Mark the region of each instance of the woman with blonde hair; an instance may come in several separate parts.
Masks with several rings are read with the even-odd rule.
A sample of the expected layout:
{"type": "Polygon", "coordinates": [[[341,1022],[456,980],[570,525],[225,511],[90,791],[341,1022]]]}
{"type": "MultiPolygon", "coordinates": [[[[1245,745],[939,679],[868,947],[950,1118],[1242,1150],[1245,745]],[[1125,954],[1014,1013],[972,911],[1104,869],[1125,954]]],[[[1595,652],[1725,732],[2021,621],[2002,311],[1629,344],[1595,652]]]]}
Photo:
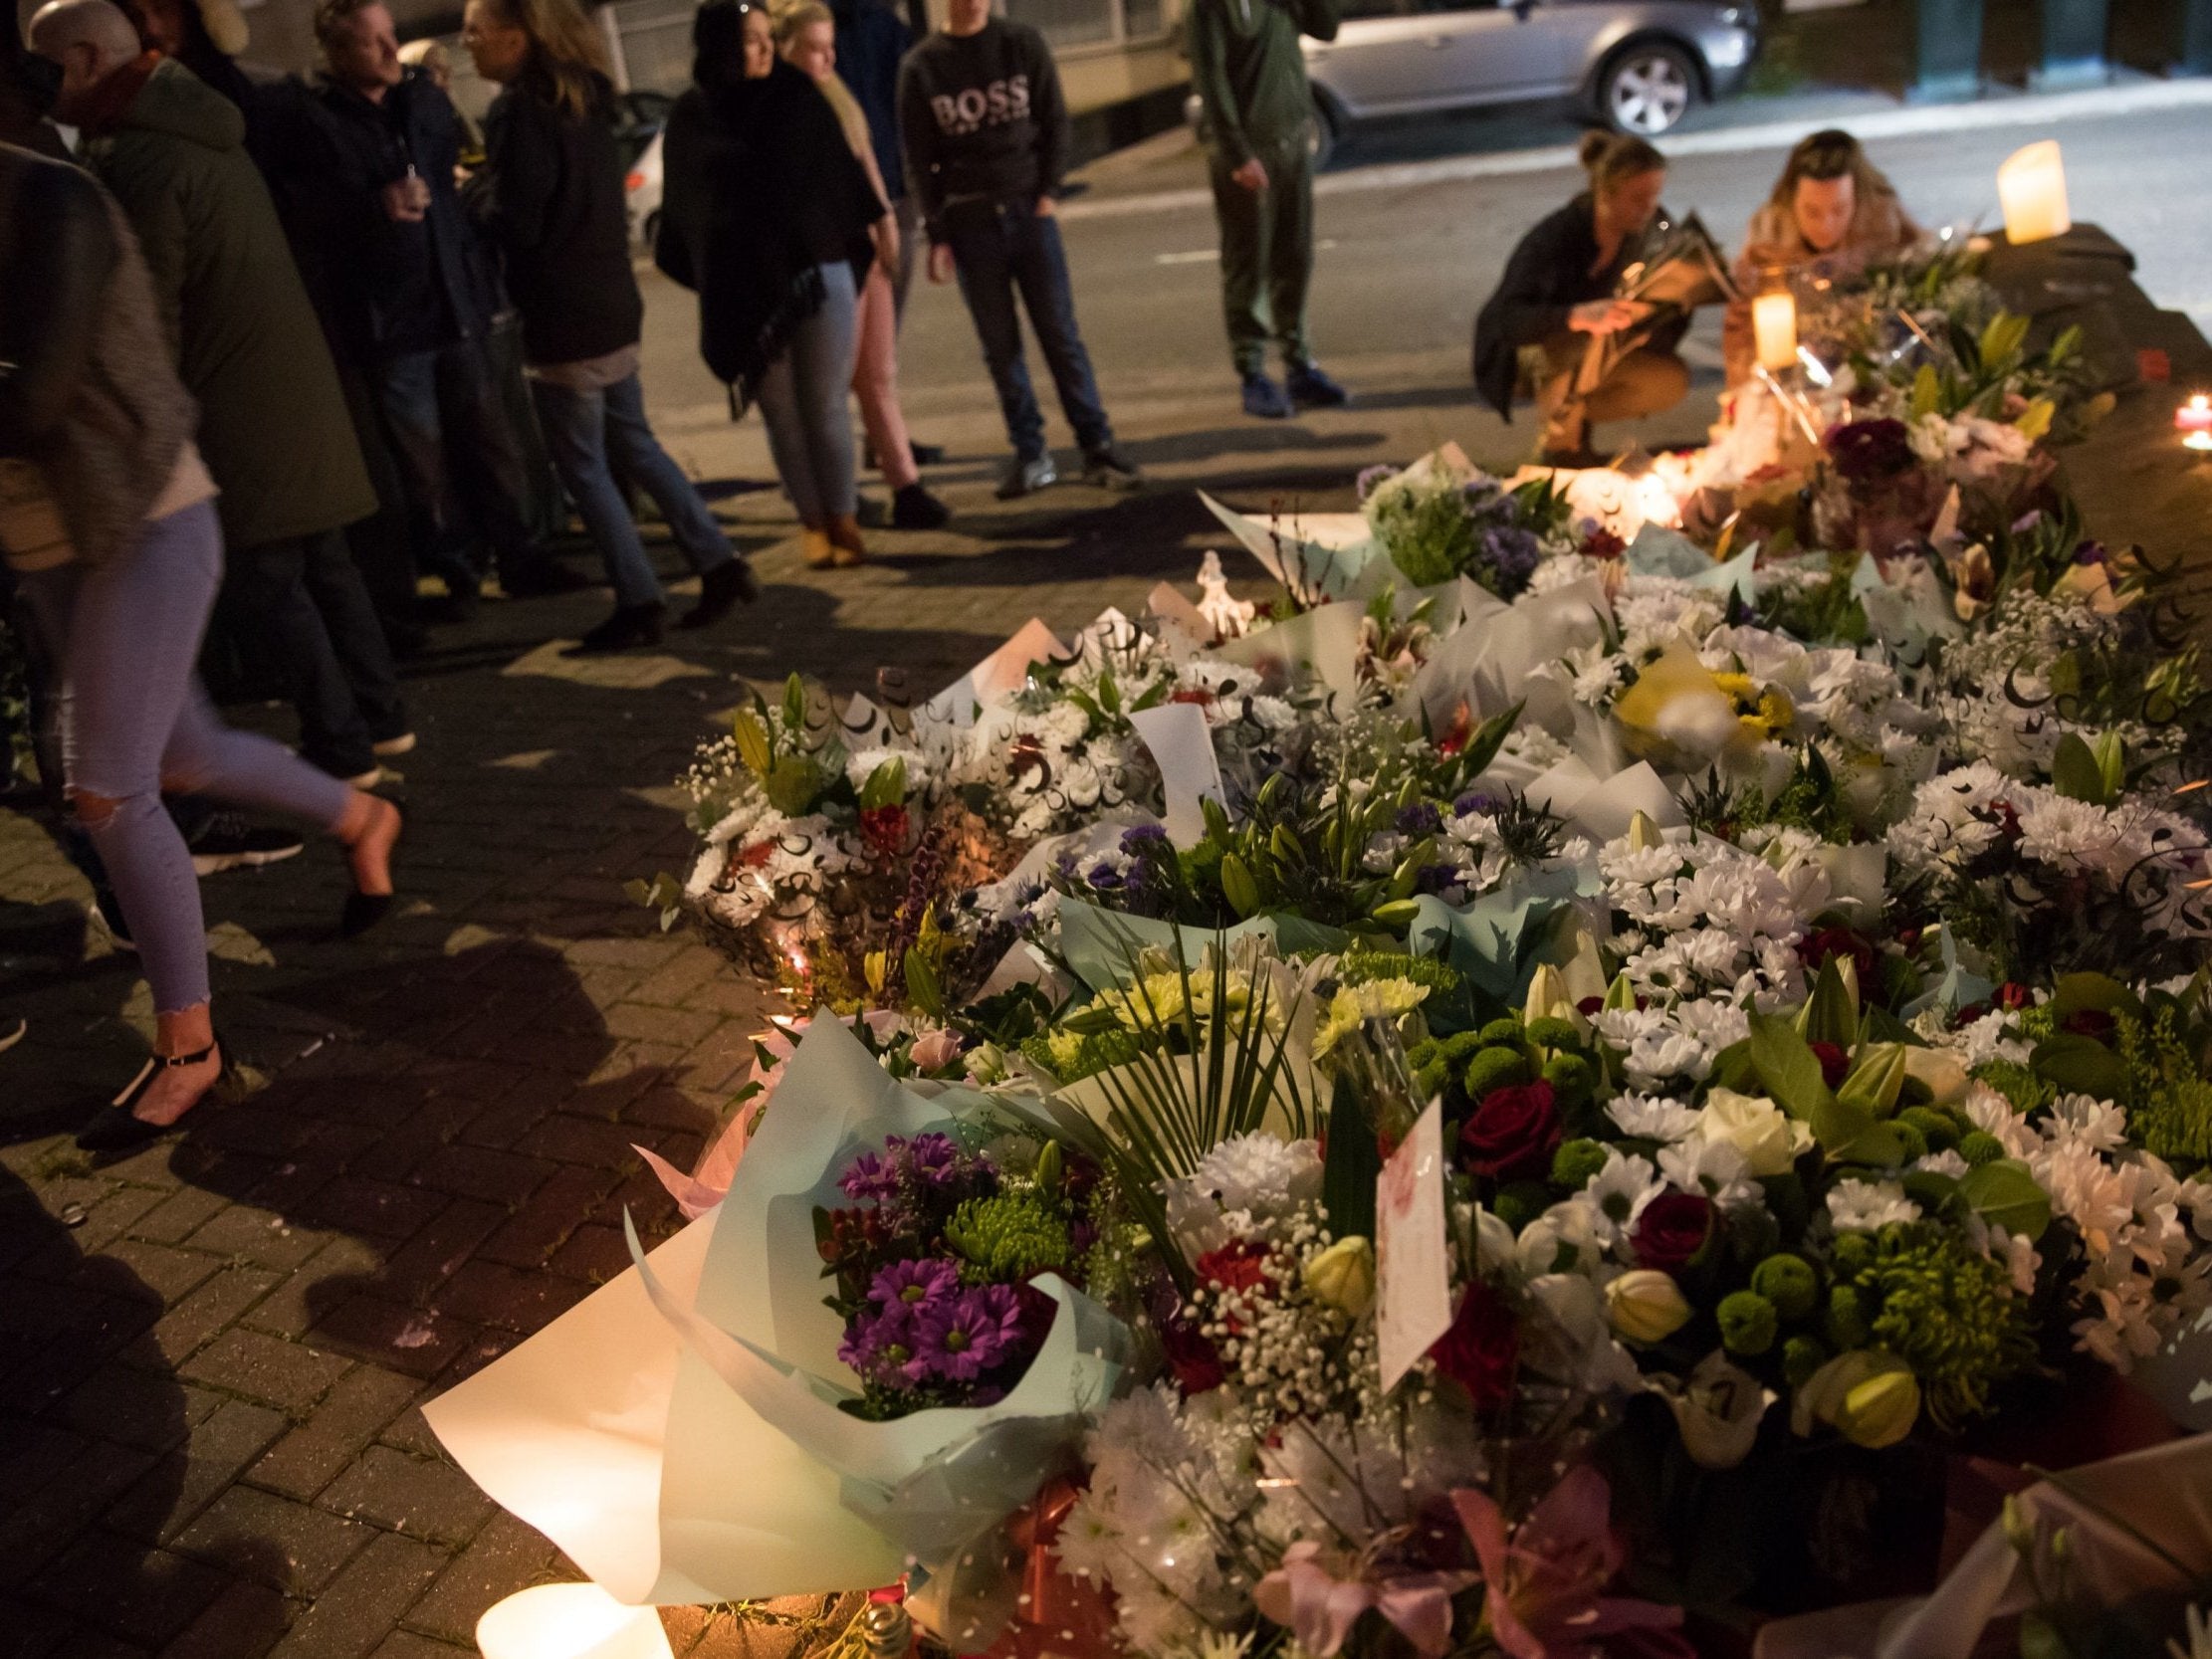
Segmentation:
{"type": "Polygon", "coordinates": [[[1751,377],[1755,356],[1750,298],[1773,275],[1811,269],[1830,277],[1852,274],[1871,262],[1901,253],[1923,236],[1884,175],[1869,161],[1858,141],[1845,130],[1827,129],[1808,135],[1794,146],[1768,199],[1753,215],[1733,274],[1740,297],[1728,306],[1723,338],[1729,385],[1737,385],[1751,377]]]}
{"type": "Polygon", "coordinates": [[[896,359],[897,327],[896,278],[900,267],[899,231],[891,196],[878,164],[865,112],[836,73],[835,17],[823,0],[799,0],[774,12],[777,42],[784,58],[813,81],[829,104],[887,216],[875,226],[876,258],[858,296],[853,388],[870,445],[893,496],[891,524],[902,529],[935,529],[950,521],[948,509],[924,488],[898,398],[896,359]]]}
{"type": "Polygon", "coordinates": [[[1544,424],[1538,459],[1551,466],[1595,466],[1589,433],[1597,422],[1649,415],[1674,406],[1686,393],[1689,375],[1675,349],[1688,322],[1686,315],[1660,321],[1613,362],[1599,385],[1578,393],[1575,385],[1586,352],[1606,336],[1644,327],[1651,319],[1650,306],[1616,298],[1617,285],[1659,217],[1667,161],[1652,144],[1633,135],[1592,131],[1579,148],[1589,187],[1531,229],[1512,253],[1498,287],[1477,316],[1473,369],[1479,392],[1507,418],[1517,389],[1532,386],[1544,424]]]}
{"type": "Polygon", "coordinates": [[[666,599],[610,466],[609,450],[619,455],[625,472],[660,508],[679,548],[701,579],[701,597],[677,626],[704,628],[756,596],[755,578],[690,481],[661,447],[646,421],[638,374],[643,307],[630,259],[622,168],[611,126],[614,96],[602,37],[573,0],[468,0],[463,38],[480,76],[503,87],[486,117],[487,165],[472,195],[503,253],[509,292],[523,319],[524,350],[539,416],[564,483],[605,562],[617,599],[614,614],[584,635],[578,654],[659,644],[666,599]]]}

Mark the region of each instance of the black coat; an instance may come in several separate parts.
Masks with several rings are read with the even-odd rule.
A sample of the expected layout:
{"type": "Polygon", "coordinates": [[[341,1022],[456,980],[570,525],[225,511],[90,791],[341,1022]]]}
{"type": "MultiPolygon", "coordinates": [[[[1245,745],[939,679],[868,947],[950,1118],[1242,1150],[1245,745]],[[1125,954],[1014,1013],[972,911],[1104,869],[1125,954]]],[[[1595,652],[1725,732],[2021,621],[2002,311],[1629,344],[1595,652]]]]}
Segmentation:
{"type": "MultiPolygon", "coordinates": [[[[1621,272],[1638,254],[1637,244],[1626,238],[1611,265],[1592,273],[1598,254],[1592,197],[1585,192],[1535,225],[1515,248],[1497,287],[1476,317],[1472,357],[1473,378],[1480,394],[1508,420],[1518,378],[1518,352],[1524,346],[1537,345],[1568,326],[1568,313],[1578,305],[1613,296],[1621,272]]],[[[1669,346],[1681,336],[1683,322],[1664,343],[1669,346]]]]}
{"type": "Polygon", "coordinates": [[[857,289],[874,257],[869,228],[885,211],[827,100],[806,76],[778,58],[769,78],[687,91],[671,109],[664,135],[664,205],[656,255],[661,271],[700,296],[702,358],[747,403],[763,373],[784,353],[792,330],[824,303],[820,268],[849,261],[857,289]]]}
{"type": "Polygon", "coordinates": [[[495,255],[465,212],[454,180],[462,129],[449,98],[418,68],[411,67],[379,105],[346,87],[326,81],[316,88],[324,146],[319,167],[327,198],[314,205],[327,246],[316,286],[331,309],[332,327],[349,342],[375,358],[437,348],[461,338],[484,338],[501,304],[495,255]],[[429,208],[421,222],[394,222],[383,209],[381,190],[404,177],[411,167],[430,189],[429,208]]]}
{"type": "Polygon", "coordinates": [[[522,317],[525,356],[533,364],[554,364],[598,358],[640,341],[643,308],[631,264],[622,163],[612,130],[612,91],[602,81],[597,107],[581,116],[556,105],[551,83],[533,71],[501,93],[485,117],[487,163],[468,194],[502,254],[507,290],[522,317]]]}

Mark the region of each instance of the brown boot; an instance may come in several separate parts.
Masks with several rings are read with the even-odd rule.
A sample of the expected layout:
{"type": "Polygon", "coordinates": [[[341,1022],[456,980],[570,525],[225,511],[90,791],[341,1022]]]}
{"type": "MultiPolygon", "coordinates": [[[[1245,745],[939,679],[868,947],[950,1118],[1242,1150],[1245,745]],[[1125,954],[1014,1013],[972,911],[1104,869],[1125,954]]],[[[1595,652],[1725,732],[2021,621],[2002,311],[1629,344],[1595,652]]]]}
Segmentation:
{"type": "Polygon", "coordinates": [[[805,563],[810,568],[820,569],[832,566],[837,560],[829,530],[807,526],[801,530],[801,543],[805,563]]]}
{"type": "Polygon", "coordinates": [[[866,562],[866,549],[856,518],[848,514],[833,516],[827,534],[832,545],[834,563],[841,567],[857,566],[866,562]]]}

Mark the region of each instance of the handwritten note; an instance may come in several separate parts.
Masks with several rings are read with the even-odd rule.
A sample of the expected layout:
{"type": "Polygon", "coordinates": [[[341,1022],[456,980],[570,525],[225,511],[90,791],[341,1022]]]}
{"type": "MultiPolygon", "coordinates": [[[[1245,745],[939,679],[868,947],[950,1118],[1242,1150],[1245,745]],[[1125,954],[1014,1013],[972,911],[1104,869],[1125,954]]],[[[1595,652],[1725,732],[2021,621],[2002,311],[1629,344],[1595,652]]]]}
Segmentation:
{"type": "Polygon", "coordinates": [[[1450,1327],[1452,1315],[1446,1240],[1444,1165],[1439,1102],[1432,1102],[1378,1175],[1377,1238],[1379,1363],[1385,1390],[1392,1388],[1450,1327]]]}

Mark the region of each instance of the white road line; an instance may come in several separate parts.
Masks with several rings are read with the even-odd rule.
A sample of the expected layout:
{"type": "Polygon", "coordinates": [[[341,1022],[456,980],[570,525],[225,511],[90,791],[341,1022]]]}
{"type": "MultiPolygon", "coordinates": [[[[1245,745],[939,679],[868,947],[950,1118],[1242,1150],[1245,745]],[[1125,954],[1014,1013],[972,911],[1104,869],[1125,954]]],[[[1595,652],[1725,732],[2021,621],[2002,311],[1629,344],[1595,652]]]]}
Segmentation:
{"type": "MultiPolygon", "coordinates": [[[[2085,119],[2117,118],[2160,111],[2212,107],[2212,78],[2149,82],[2070,93],[1995,98],[1965,104],[1899,107],[1853,116],[1849,126],[1863,141],[2010,127],[2038,127],[2085,119]]],[[[1321,176],[1315,183],[1316,195],[1336,195],[1575,168],[1579,163],[1573,146],[1555,146],[1351,169],[1321,176]]],[[[1804,135],[1808,122],[1793,119],[1680,134],[1659,144],[1670,157],[1736,153],[1788,147],[1804,135]]],[[[1064,204],[1059,215],[1068,220],[1134,216],[1212,206],[1210,190],[1189,188],[1121,198],[1081,199],[1064,204]]]]}
{"type": "MultiPolygon", "coordinates": [[[[1178,266],[1208,264],[1217,262],[1219,256],[1217,248],[1157,254],[1153,257],[1153,263],[1158,266],[1178,266]]],[[[1316,252],[1332,250],[1338,245],[1336,239],[1323,239],[1314,244],[1316,252]]]]}

